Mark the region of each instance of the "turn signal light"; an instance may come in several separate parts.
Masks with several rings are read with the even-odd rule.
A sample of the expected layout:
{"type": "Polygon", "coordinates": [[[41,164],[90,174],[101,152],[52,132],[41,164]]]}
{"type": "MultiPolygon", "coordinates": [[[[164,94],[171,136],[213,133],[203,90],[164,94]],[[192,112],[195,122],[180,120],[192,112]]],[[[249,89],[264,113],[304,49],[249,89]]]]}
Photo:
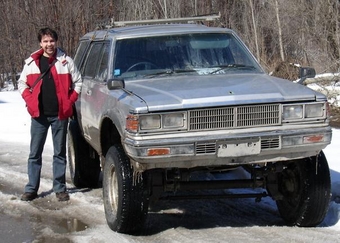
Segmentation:
{"type": "Polygon", "coordinates": [[[323,142],[324,140],[324,135],[312,135],[308,136],[304,136],[303,139],[304,143],[316,143],[323,142]]]}
{"type": "Polygon", "coordinates": [[[168,155],[170,154],[170,148],[152,148],[148,149],[147,155],[149,156],[153,156],[168,155]]]}
{"type": "Polygon", "coordinates": [[[126,119],[126,129],[131,132],[137,132],[139,127],[139,121],[137,116],[133,115],[128,115],[126,119]]]}

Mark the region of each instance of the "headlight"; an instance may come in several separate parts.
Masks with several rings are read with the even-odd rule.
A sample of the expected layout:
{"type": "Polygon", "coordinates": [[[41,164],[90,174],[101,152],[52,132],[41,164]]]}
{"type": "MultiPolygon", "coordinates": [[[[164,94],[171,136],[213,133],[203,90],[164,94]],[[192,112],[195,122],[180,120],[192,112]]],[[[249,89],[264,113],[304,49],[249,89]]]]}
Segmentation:
{"type": "Polygon", "coordinates": [[[147,116],[141,116],[139,120],[140,124],[140,129],[143,130],[148,130],[159,129],[161,126],[161,116],[159,115],[149,115],[147,116]]]}
{"type": "Polygon", "coordinates": [[[164,131],[179,130],[183,130],[187,128],[186,121],[186,116],[187,116],[185,112],[176,112],[172,113],[157,114],[137,115],[129,115],[126,120],[126,129],[131,132],[155,132],[164,131]]]}
{"type": "Polygon", "coordinates": [[[283,106],[283,120],[289,120],[302,119],[303,117],[303,105],[286,105],[288,106],[283,106]]]}
{"type": "Polygon", "coordinates": [[[326,118],[326,103],[324,102],[319,102],[317,103],[297,104],[287,105],[283,105],[283,113],[282,115],[283,121],[300,120],[307,119],[311,119],[326,118]]]}
{"type": "Polygon", "coordinates": [[[305,117],[308,118],[312,118],[323,117],[324,115],[325,110],[324,103],[319,103],[315,104],[306,104],[305,109],[305,117]]]}
{"type": "Polygon", "coordinates": [[[184,114],[182,113],[171,113],[173,114],[169,114],[163,115],[163,127],[166,128],[182,128],[184,125],[184,114]]]}

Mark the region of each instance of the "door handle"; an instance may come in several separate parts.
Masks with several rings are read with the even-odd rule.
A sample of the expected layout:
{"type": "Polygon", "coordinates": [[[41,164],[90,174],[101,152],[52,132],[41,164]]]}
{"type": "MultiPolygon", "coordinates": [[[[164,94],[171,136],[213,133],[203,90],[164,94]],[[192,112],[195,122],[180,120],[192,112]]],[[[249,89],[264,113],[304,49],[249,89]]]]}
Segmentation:
{"type": "Polygon", "coordinates": [[[87,90],[86,93],[87,95],[91,95],[92,93],[92,91],[91,90],[87,90]]]}

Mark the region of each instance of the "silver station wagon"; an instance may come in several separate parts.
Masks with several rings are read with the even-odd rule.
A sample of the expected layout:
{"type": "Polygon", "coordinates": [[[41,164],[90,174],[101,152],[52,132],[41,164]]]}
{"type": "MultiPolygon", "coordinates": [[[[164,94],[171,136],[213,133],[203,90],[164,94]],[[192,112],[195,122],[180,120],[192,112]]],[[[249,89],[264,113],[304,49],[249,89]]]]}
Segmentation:
{"type": "MultiPolygon", "coordinates": [[[[178,23],[185,21],[209,21],[209,16],[195,18],[117,22],[111,26],[88,33],[81,38],[74,59],[83,76],[83,87],[80,97],[75,106],[75,113],[69,125],[68,149],[71,177],[75,187],[94,187],[102,185],[106,220],[111,230],[129,234],[138,234],[145,226],[150,203],[156,203],[160,199],[196,199],[240,197],[260,199],[268,196],[275,200],[280,214],[286,224],[309,227],[318,225],[326,215],[330,199],[330,173],[326,158],[322,151],[331,141],[331,128],[328,121],[328,105],[326,96],[300,84],[270,76],[262,68],[239,37],[232,30],[191,23],[178,23]],[[243,169],[248,178],[228,179],[228,175],[237,169],[243,169]],[[248,190],[233,190],[233,195],[226,190],[235,188],[248,190]]],[[[313,68],[302,68],[301,79],[316,74],[313,68]]]]}

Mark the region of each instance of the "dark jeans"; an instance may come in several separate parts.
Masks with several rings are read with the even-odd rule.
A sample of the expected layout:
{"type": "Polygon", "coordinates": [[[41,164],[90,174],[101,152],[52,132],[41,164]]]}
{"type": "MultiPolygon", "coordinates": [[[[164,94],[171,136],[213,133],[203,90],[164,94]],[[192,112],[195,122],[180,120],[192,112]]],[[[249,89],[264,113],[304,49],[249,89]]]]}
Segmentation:
{"type": "Polygon", "coordinates": [[[53,191],[57,193],[66,191],[66,180],[65,176],[66,168],[66,139],[68,120],[59,120],[58,117],[51,117],[41,116],[38,118],[31,118],[31,135],[30,152],[28,160],[28,175],[29,181],[25,187],[25,192],[38,192],[39,187],[40,183],[40,179],[42,164],[42,154],[44,147],[49,127],[51,127],[52,132],[53,146],[54,150],[53,161],[53,191]]]}

